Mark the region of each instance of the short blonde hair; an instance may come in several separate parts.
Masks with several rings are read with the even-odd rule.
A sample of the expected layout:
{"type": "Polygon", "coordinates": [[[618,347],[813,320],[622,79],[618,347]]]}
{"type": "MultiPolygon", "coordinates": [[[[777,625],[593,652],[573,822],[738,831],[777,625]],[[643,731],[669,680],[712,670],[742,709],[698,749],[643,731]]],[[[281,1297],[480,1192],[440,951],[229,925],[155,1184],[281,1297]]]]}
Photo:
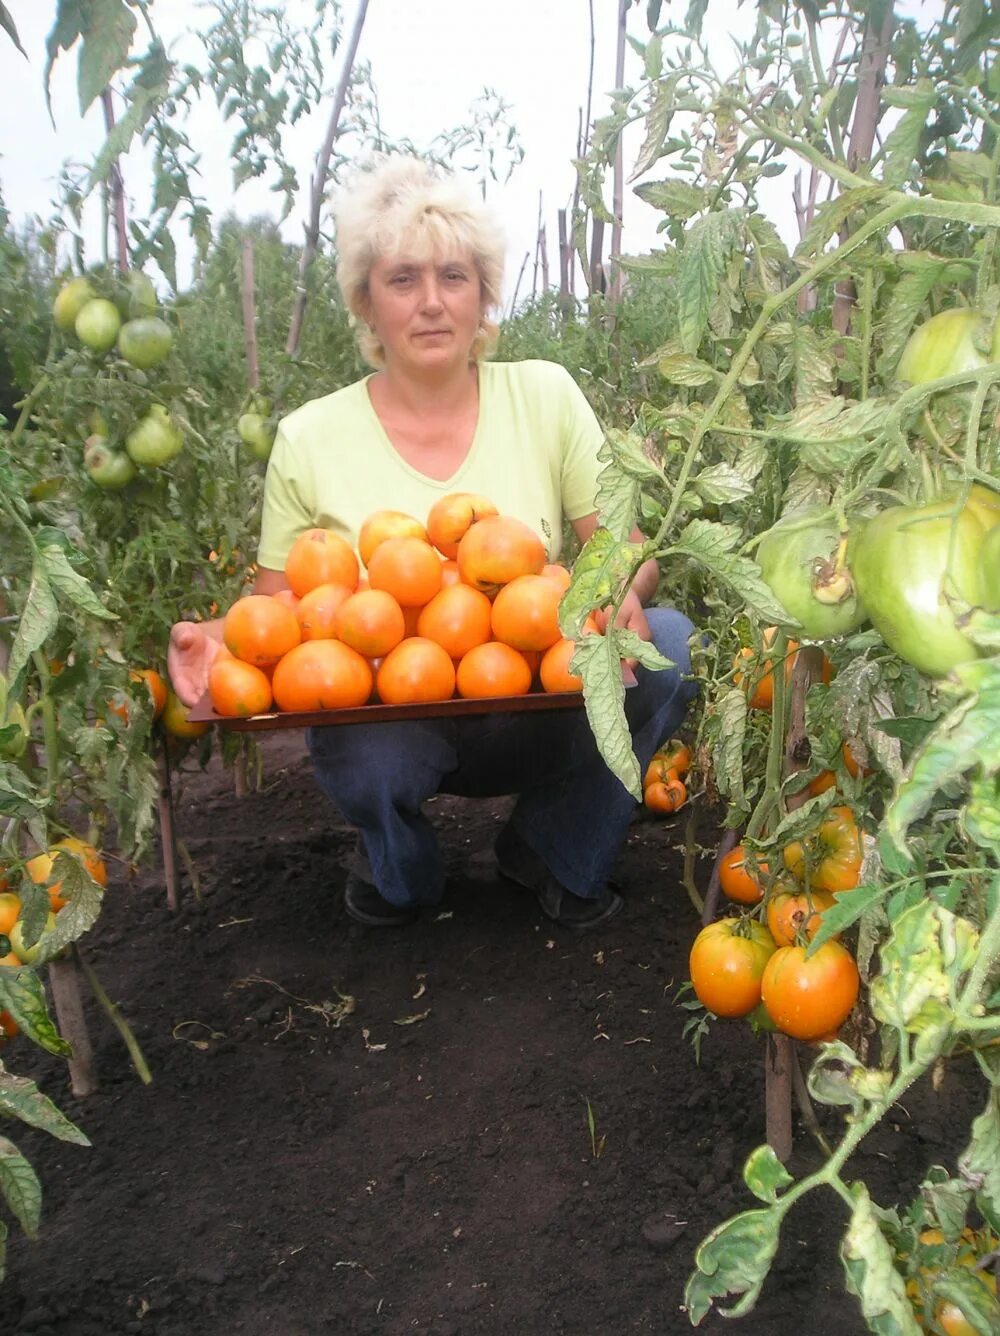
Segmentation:
{"type": "Polygon", "coordinates": [[[457,250],[470,252],[479,275],[484,314],[471,351],[476,361],[487,355],[496,343],[499,329],[484,313],[501,305],[505,243],[501,228],[482,200],[467,183],[413,156],[393,155],[381,158],[348,182],[335,203],[337,280],[357,332],[359,349],[366,362],[377,367],[384,366],[384,348],[364,319],[370,271],[377,259],[405,254],[420,262],[445,257],[457,250]]]}

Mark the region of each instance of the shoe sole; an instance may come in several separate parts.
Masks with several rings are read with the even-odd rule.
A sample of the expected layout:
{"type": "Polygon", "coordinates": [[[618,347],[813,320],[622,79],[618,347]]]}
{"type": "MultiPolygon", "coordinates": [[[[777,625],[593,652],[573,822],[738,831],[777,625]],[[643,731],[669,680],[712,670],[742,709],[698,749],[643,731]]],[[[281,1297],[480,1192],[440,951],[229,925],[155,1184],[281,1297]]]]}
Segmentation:
{"type": "Polygon", "coordinates": [[[580,922],[569,921],[548,913],[541,901],[537,888],[498,865],[499,875],[505,880],[534,895],[543,914],[548,920],[567,930],[577,932],[585,932],[602,926],[616,916],[624,906],[624,899],[616,892],[612,891],[612,898],[604,911],[593,918],[580,922]]]}
{"type": "Polygon", "coordinates": [[[419,916],[419,910],[400,910],[398,914],[390,916],[372,914],[358,907],[352,900],[351,894],[348,890],[344,896],[344,907],[347,914],[352,920],[364,926],[377,928],[386,927],[406,926],[416,921],[419,916]]]}

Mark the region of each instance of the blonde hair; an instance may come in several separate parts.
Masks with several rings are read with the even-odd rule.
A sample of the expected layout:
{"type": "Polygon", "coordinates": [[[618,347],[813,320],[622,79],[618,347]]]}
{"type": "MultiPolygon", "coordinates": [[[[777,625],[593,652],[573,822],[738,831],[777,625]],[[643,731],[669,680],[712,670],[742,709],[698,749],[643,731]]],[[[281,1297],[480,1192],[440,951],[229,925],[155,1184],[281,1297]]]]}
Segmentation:
{"type": "Polygon", "coordinates": [[[484,313],[501,304],[505,243],[500,226],[470,185],[413,156],[393,155],[382,158],[348,182],[333,208],[336,224],[337,280],[356,330],[360,352],[369,365],[384,366],[384,350],[378,337],[364,319],[370,271],[377,259],[405,254],[421,263],[461,250],[470,252],[479,275],[484,314],[471,351],[476,360],[485,357],[495,344],[500,329],[484,313]]]}

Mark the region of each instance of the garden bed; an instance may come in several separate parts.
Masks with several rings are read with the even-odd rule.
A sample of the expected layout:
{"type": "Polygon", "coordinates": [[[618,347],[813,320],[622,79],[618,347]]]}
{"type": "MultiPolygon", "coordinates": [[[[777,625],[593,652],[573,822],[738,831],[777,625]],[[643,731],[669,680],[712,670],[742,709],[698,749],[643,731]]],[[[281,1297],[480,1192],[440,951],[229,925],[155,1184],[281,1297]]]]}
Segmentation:
{"type": "MultiPolygon", "coordinates": [[[[5,1054],[12,1071],[32,1075],[93,1140],[92,1149],[69,1146],[17,1126],[14,1137],[44,1181],[43,1232],[37,1244],[13,1236],[0,1301],[0,1331],[85,1336],[132,1332],[164,1336],[465,1336],[483,1334],[684,1332],[683,1291],[697,1241],[735,1210],[755,1205],[739,1178],[744,1156],[763,1139],[762,1045],[742,1023],[713,1026],[699,1064],[682,1030],[689,1013],[674,1004],[697,923],[679,879],[682,819],[636,819],[618,869],[627,909],[602,932],[579,938],[551,928],[529,897],[497,879],[490,848],[509,804],[441,798],[432,805],[452,874],[446,902],[409,929],[374,931],[355,926],[343,913],[341,892],[352,836],[315,787],[300,733],[264,737],[265,790],[240,800],[219,766],[185,777],[177,803],[177,828],[200,874],[202,903],[187,888],[180,913],[169,914],[158,870],[113,871],[104,911],[84,950],[133,1024],[155,1077],[142,1087],[114,1030],[90,1010],[102,1088],[86,1102],[70,1098],[64,1065],[20,1041],[5,1054]]],[[[763,1336],[820,1329],[846,1336],[865,1330],[834,1259],[845,1208],[829,1194],[795,1208],[757,1311],[736,1326],[712,1315],[701,1330],[763,1336]]],[[[952,1162],[980,1085],[953,1062],[938,1093],[921,1086],[879,1129],[852,1165],[884,1204],[909,1198],[929,1162],[952,1162]]],[[[813,1168],[819,1151],[800,1127],[792,1172],[813,1168]]],[[[820,1111],[829,1135],[836,1135],[841,1115],[820,1111]]]]}

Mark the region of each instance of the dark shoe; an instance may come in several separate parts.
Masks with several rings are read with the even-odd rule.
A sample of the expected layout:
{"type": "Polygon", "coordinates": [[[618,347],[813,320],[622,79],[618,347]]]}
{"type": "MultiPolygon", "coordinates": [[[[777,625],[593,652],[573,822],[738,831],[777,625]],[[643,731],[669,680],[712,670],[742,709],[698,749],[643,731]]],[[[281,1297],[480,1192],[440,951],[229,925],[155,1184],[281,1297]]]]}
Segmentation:
{"type": "Polygon", "coordinates": [[[543,913],[554,922],[572,931],[582,932],[598,928],[613,918],[623,907],[622,897],[609,886],[605,886],[596,898],[582,898],[564,888],[549,871],[545,864],[510,827],[505,827],[497,839],[496,850],[500,875],[534,894],[543,913]]]}
{"type": "Polygon", "coordinates": [[[379,927],[403,926],[413,922],[419,917],[419,910],[412,906],[398,906],[382,897],[375,887],[352,871],[347,877],[344,894],[345,909],[349,916],[357,922],[368,926],[379,927]]]}

